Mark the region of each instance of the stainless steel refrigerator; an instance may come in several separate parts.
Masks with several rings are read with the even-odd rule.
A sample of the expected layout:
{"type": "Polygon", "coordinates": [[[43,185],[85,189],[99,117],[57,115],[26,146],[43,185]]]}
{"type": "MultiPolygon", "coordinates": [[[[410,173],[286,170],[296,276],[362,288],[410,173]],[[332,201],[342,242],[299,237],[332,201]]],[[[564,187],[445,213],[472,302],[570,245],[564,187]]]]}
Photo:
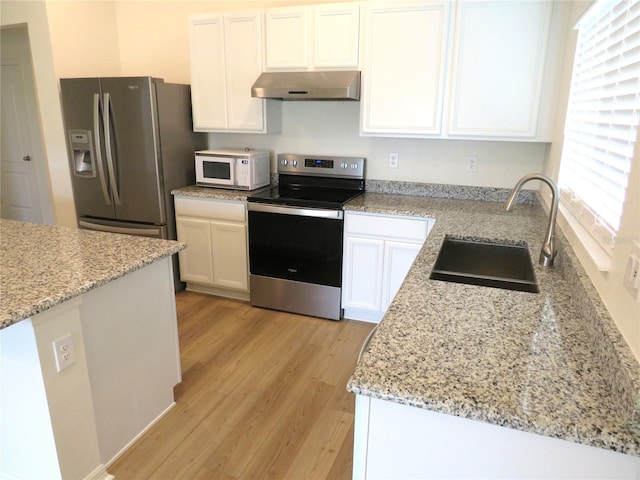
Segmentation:
{"type": "MultiPolygon", "coordinates": [[[[61,90],[75,207],[80,228],[168,239],[176,239],[175,219],[171,189],[195,183],[194,168],[194,149],[191,119],[190,89],[188,85],[171,84],[152,77],[113,77],[107,78],[73,78],[61,79],[61,90]]],[[[173,265],[177,281],[177,267],[173,265]]]]}

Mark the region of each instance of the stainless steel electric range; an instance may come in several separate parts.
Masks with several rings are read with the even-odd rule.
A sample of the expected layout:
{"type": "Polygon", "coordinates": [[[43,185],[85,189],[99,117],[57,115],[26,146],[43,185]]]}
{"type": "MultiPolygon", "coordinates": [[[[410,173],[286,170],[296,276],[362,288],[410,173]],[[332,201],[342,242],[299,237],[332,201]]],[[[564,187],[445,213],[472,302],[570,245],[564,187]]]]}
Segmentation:
{"type": "Polygon", "coordinates": [[[278,185],[248,197],[248,213],[250,276],[250,301],[251,305],[337,320],[342,317],[341,301],[344,204],[364,192],[365,159],[352,157],[288,154],[277,154],[278,185]]]}

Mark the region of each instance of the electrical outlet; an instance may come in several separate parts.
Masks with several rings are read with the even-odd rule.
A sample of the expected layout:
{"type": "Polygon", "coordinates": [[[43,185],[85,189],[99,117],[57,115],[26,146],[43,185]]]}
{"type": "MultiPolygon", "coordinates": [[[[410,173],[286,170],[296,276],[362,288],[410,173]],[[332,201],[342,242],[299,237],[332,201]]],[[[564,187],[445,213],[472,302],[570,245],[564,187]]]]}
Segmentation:
{"type": "Polygon", "coordinates": [[[76,362],[75,350],[71,334],[67,334],[65,337],[53,342],[54,354],[57,370],[59,372],[76,362]]]}
{"type": "Polygon", "coordinates": [[[467,155],[466,171],[472,173],[473,173],[477,172],[479,157],[476,155],[469,155],[468,157],[467,155]]]}
{"type": "Polygon", "coordinates": [[[640,292],[640,258],[634,254],[628,256],[623,282],[625,287],[634,298],[640,299],[639,290],[640,292]]]}
{"type": "Polygon", "coordinates": [[[389,168],[398,168],[399,158],[399,154],[394,152],[389,154],[389,158],[388,163],[389,168]]]}

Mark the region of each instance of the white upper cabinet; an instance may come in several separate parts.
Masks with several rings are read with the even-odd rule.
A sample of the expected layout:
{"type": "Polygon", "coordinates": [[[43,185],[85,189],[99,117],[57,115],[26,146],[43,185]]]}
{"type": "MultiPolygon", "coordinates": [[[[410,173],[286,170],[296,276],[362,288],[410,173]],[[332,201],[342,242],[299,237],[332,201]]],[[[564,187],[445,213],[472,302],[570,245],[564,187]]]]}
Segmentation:
{"type": "Polygon", "coordinates": [[[265,69],[274,71],[283,70],[317,70],[358,68],[359,48],[360,8],[358,3],[338,3],[324,5],[275,8],[266,10],[265,17],[265,69]]]}
{"type": "Polygon", "coordinates": [[[254,131],[261,131],[265,130],[263,111],[265,102],[251,96],[251,87],[262,71],[262,25],[261,14],[237,15],[225,15],[225,40],[227,107],[227,128],[232,129],[254,131]],[[238,62],[239,57],[244,61],[238,62]]]}
{"type": "Polygon", "coordinates": [[[338,68],[348,68],[357,69],[359,65],[360,8],[359,4],[353,3],[337,4],[319,5],[314,7],[313,48],[313,67],[317,69],[338,68]]]}
{"type": "Polygon", "coordinates": [[[309,8],[304,6],[271,9],[267,10],[265,16],[265,66],[267,70],[288,69],[297,69],[302,70],[307,68],[309,63],[309,8]]]}
{"type": "Polygon", "coordinates": [[[203,18],[191,19],[190,23],[191,59],[191,85],[192,105],[194,129],[198,131],[220,128],[225,128],[227,124],[226,103],[226,91],[223,18],[221,15],[203,18]]]}
{"type": "Polygon", "coordinates": [[[449,98],[447,132],[451,136],[494,137],[535,139],[538,135],[546,57],[551,21],[553,2],[540,0],[474,1],[456,2],[449,98]]]}
{"type": "Polygon", "coordinates": [[[454,1],[405,0],[401,1],[373,1],[364,3],[362,59],[363,63],[360,130],[363,135],[403,137],[448,138],[523,141],[548,141],[550,119],[554,109],[554,80],[561,57],[550,45],[562,44],[561,32],[564,3],[545,0],[474,0],[454,1]]]}
{"type": "Polygon", "coordinates": [[[361,101],[361,133],[395,136],[438,136],[441,132],[442,110],[444,92],[450,1],[393,1],[367,3],[364,7],[363,79],[361,101]]]}
{"type": "Polygon", "coordinates": [[[280,104],[251,97],[251,87],[262,71],[263,34],[262,29],[262,14],[258,12],[242,12],[194,17],[190,19],[192,106],[195,131],[209,131],[275,133],[280,131],[280,104]]]}

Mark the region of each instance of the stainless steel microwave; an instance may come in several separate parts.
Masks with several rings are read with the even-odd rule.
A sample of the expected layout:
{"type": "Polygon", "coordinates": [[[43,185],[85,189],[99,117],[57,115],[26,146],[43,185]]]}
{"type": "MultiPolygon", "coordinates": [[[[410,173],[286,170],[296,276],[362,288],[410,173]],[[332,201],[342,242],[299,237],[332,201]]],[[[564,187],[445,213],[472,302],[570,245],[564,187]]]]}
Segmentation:
{"type": "Polygon", "coordinates": [[[270,184],[270,152],[259,150],[246,150],[223,149],[221,150],[207,150],[195,152],[195,162],[196,182],[198,186],[244,190],[252,190],[270,184]]]}

